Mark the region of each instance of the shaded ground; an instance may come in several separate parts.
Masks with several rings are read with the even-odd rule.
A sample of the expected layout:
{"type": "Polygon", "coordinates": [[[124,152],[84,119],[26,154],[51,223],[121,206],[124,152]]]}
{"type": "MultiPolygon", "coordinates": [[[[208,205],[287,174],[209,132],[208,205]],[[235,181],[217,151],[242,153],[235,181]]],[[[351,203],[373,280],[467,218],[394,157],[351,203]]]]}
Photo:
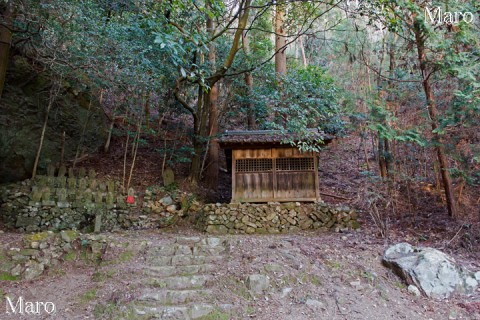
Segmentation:
{"type": "MultiPolygon", "coordinates": [[[[205,301],[218,307],[207,319],[371,319],[480,319],[480,291],[469,297],[460,297],[439,301],[414,296],[408,293],[404,284],[387,269],[381,265],[381,257],[387,244],[380,240],[368,228],[354,233],[342,234],[310,232],[286,235],[250,236],[225,236],[220,238],[228,243],[228,250],[207,275],[212,278],[204,287],[212,292],[205,301]],[[253,295],[246,289],[245,280],[248,274],[266,274],[270,280],[269,290],[263,294],[253,295]]],[[[141,317],[133,312],[132,306],[147,288],[148,281],[151,277],[146,268],[150,250],[167,245],[178,237],[197,236],[205,239],[206,235],[186,227],[180,229],[141,231],[132,231],[108,235],[110,245],[99,264],[88,263],[79,258],[75,261],[64,262],[50,269],[39,279],[31,281],[1,281],[2,296],[6,294],[12,297],[22,296],[28,301],[52,301],[58,310],[52,319],[140,319],[141,317]]],[[[4,232],[0,237],[3,247],[11,245],[21,236],[4,232]]],[[[460,255],[454,256],[472,270],[480,269],[476,261],[460,255]]],[[[21,315],[7,317],[2,301],[1,319],[22,319],[21,315]]]]}

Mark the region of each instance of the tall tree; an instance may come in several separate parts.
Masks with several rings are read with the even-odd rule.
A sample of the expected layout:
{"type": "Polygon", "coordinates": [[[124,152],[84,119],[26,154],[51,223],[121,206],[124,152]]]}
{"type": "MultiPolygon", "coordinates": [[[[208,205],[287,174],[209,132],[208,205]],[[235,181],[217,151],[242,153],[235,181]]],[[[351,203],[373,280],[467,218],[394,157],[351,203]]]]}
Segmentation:
{"type": "MultiPolygon", "coordinates": [[[[253,77],[252,72],[249,71],[244,74],[245,79],[245,83],[247,91],[246,93],[247,103],[247,129],[252,130],[257,129],[257,124],[255,116],[255,112],[253,103],[251,101],[252,97],[251,97],[253,89],[253,77]]],[[[243,48],[245,56],[249,57],[251,53],[250,52],[250,42],[248,38],[247,31],[244,30],[242,40],[243,44],[243,48]]]]}
{"type": "MultiPolygon", "coordinates": [[[[202,74],[203,70],[197,69],[196,57],[197,51],[194,52],[194,63],[190,66],[189,71],[194,75],[188,77],[184,68],[180,67],[181,74],[177,79],[174,94],[178,102],[193,115],[194,128],[193,145],[194,151],[189,176],[189,180],[192,184],[196,184],[200,181],[202,164],[202,155],[205,150],[205,141],[208,136],[208,130],[207,123],[211,102],[211,91],[217,82],[222,79],[233,64],[240,47],[243,32],[246,28],[250,11],[251,0],[243,0],[238,3],[237,12],[225,26],[204,42],[210,43],[227,31],[236,20],[237,23],[234,34],[229,46],[229,49],[221,67],[212,74],[206,77],[202,74]],[[197,99],[196,106],[192,106],[187,100],[184,93],[180,92],[185,81],[196,85],[198,94],[197,99]]],[[[199,45],[194,38],[187,34],[182,27],[171,21],[170,23],[174,25],[180,32],[192,41],[199,45]]]]}
{"type": "MultiPolygon", "coordinates": [[[[218,181],[219,165],[219,146],[217,137],[218,131],[218,117],[219,113],[218,106],[218,83],[214,83],[208,93],[208,99],[209,106],[205,107],[209,109],[209,129],[208,158],[208,165],[206,173],[206,179],[207,185],[213,188],[217,185],[218,181]]],[[[216,51],[215,44],[213,41],[209,43],[208,57],[208,61],[213,74],[216,70],[216,51]]],[[[213,19],[207,15],[206,24],[207,33],[210,38],[214,36],[215,31],[213,19]]],[[[211,7],[209,0],[207,3],[207,8],[211,7]]]]}
{"type": "Polygon", "coordinates": [[[430,119],[430,123],[435,141],[435,148],[437,155],[447,202],[447,208],[450,216],[454,217],[458,217],[456,202],[450,175],[447,157],[445,152],[444,139],[438,132],[439,122],[437,106],[431,82],[431,77],[433,70],[429,69],[426,51],[426,41],[428,37],[428,31],[427,31],[423,21],[416,19],[415,14],[413,14],[413,20],[411,27],[415,37],[415,42],[418,55],[419,69],[421,75],[421,79],[427,104],[428,112],[430,119]]]}
{"type": "Polygon", "coordinates": [[[285,30],[285,16],[286,4],[281,2],[277,1],[275,5],[275,71],[280,77],[285,75],[287,71],[287,67],[286,52],[287,42],[285,30]]]}
{"type": "Polygon", "coordinates": [[[366,11],[370,16],[372,23],[381,23],[404,40],[406,45],[410,48],[414,48],[416,52],[416,68],[419,74],[428,113],[428,122],[430,127],[431,141],[434,148],[439,167],[449,215],[454,217],[458,217],[456,201],[450,173],[450,167],[446,150],[446,137],[440,128],[441,120],[444,116],[441,112],[436,101],[435,92],[432,84],[440,72],[446,72],[453,67],[449,63],[455,64],[463,59],[456,58],[446,63],[444,62],[453,48],[459,53],[461,47],[467,44],[469,37],[465,36],[472,27],[467,23],[459,24],[454,28],[442,19],[441,24],[429,18],[428,11],[436,4],[440,5],[444,3],[434,3],[419,1],[397,1],[393,2],[380,0],[381,1],[371,1],[366,4],[366,11]],[[464,36],[456,37],[449,34],[456,30],[464,36]],[[371,10],[373,6],[378,10],[371,10]]]}

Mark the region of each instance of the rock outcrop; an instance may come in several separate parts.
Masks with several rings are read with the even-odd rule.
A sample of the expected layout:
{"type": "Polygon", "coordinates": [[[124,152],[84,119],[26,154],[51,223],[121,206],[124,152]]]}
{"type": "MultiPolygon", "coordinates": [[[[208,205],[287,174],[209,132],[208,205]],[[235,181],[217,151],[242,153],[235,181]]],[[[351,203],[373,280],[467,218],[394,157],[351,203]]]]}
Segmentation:
{"type": "Polygon", "coordinates": [[[407,243],[400,243],[388,248],[385,252],[383,258],[383,263],[390,268],[410,285],[417,286],[421,293],[429,297],[436,298],[447,298],[456,293],[461,294],[469,294],[474,292],[478,285],[480,278],[480,271],[475,274],[458,265],[453,258],[442,252],[436,249],[427,247],[414,247],[407,243]]]}
{"type": "MultiPolygon", "coordinates": [[[[9,63],[6,85],[0,103],[0,182],[10,182],[22,180],[30,177],[39,143],[49,98],[49,94],[52,83],[49,72],[43,72],[32,67],[26,58],[15,56],[9,63]]],[[[70,83],[66,79],[62,83],[62,89],[52,105],[49,115],[38,171],[39,174],[45,174],[49,163],[60,162],[63,136],[65,132],[64,151],[65,159],[73,159],[76,153],[77,148],[81,142],[81,152],[89,153],[96,150],[103,145],[106,139],[106,116],[95,98],[91,98],[87,86],[82,83],[70,83]]]]}

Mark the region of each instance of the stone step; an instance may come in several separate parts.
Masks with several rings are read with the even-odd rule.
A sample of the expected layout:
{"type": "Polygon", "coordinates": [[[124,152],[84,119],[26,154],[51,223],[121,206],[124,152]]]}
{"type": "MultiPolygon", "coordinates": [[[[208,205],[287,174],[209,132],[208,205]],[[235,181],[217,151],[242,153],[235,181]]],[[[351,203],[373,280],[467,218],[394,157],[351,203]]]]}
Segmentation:
{"type": "Polygon", "coordinates": [[[172,266],[151,266],[146,268],[145,271],[147,274],[151,276],[166,277],[178,275],[188,275],[208,273],[212,272],[216,269],[216,265],[212,264],[201,264],[199,265],[172,266]]]}
{"type": "Polygon", "coordinates": [[[147,257],[147,264],[158,266],[184,266],[191,265],[208,264],[215,263],[222,260],[224,257],[220,255],[176,255],[172,256],[151,256],[147,257]]]}
{"type": "Polygon", "coordinates": [[[157,246],[149,248],[147,252],[147,256],[170,256],[174,254],[175,252],[176,245],[174,244],[168,244],[170,245],[157,246]]]}
{"type": "Polygon", "coordinates": [[[176,272],[178,272],[176,268],[172,266],[149,266],[144,269],[144,270],[147,275],[155,277],[166,277],[173,276],[179,274],[176,272]]]}
{"type": "Polygon", "coordinates": [[[208,253],[212,251],[216,253],[224,251],[228,245],[227,241],[220,238],[210,237],[202,239],[198,237],[180,237],[175,239],[175,243],[172,243],[159,246],[150,247],[147,251],[147,256],[171,256],[179,254],[185,255],[188,254],[195,254],[195,252],[204,252],[208,253]]]}
{"type": "Polygon", "coordinates": [[[177,237],[175,240],[175,241],[177,244],[188,245],[193,245],[200,242],[203,239],[199,237],[177,237]]]}
{"type": "Polygon", "coordinates": [[[196,319],[204,317],[211,313],[213,310],[214,312],[214,308],[212,305],[206,304],[195,304],[190,307],[190,315],[191,319],[196,319]]]}
{"type": "Polygon", "coordinates": [[[171,265],[172,257],[173,256],[155,255],[148,255],[146,259],[146,263],[152,265],[157,265],[164,266],[171,265]]]}
{"type": "Polygon", "coordinates": [[[213,305],[205,304],[195,304],[190,306],[158,306],[154,307],[142,306],[135,306],[134,309],[137,315],[142,316],[149,316],[150,318],[163,319],[174,319],[183,320],[198,319],[206,316],[211,313],[214,309],[213,305]]]}
{"type": "Polygon", "coordinates": [[[171,245],[167,245],[155,247],[150,248],[147,252],[148,256],[171,256],[180,254],[184,255],[190,254],[191,256],[193,249],[194,245],[178,244],[169,244],[171,245]]]}
{"type": "Polygon", "coordinates": [[[218,255],[174,255],[169,263],[173,266],[182,266],[191,265],[208,264],[215,263],[222,260],[225,257],[218,255]]]}
{"type": "Polygon", "coordinates": [[[205,245],[210,247],[214,247],[225,246],[227,243],[227,241],[217,237],[206,237],[208,238],[204,238],[198,243],[201,245],[205,245]]]}
{"type": "Polygon", "coordinates": [[[158,319],[187,320],[192,318],[189,315],[189,307],[183,306],[159,306],[155,307],[145,306],[134,306],[134,310],[137,315],[143,317],[149,317],[145,319],[158,319]]]}
{"type": "Polygon", "coordinates": [[[227,249],[223,245],[219,245],[199,244],[191,246],[192,245],[185,245],[174,245],[151,248],[148,251],[148,256],[163,256],[186,255],[213,254],[215,255],[223,252],[227,249]]]}
{"type": "Polygon", "coordinates": [[[165,305],[175,305],[198,301],[212,293],[210,290],[162,290],[156,289],[152,290],[145,291],[142,295],[138,300],[143,301],[154,301],[160,304],[165,305]]]}
{"type": "Polygon", "coordinates": [[[192,248],[193,255],[218,255],[225,252],[226,248],[223,246],[217,246],[201,245],[197,245],[192,248]]]}
{"type": "Polygon", "coordinates": [[[169,277],[161,279],[165,285],[167,289],[181,290],[188,289],[199,289],[208,286],[208,282],[212,282],[211,281],[213,277],[209,275],[195,275],[191,276],[177,276],[169,277]]]}
{"type": "Polygon", "coordinates": [[[192,255],[194,246],[181,244],[177,244],[176,246],[175,244],[175,255],[192,255]]]}

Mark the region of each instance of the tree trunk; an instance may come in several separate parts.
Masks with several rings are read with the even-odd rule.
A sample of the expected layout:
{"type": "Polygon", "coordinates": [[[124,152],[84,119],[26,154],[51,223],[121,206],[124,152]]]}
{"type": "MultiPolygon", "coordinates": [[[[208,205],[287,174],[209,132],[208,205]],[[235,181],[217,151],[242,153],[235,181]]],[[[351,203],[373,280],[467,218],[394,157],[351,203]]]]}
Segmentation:
{"type": "MultiPolygon", "coordinates": [[[[247,126],[248,130],[253,130],[257,129],[257,125],[255,115],[254,105],[251,101],[251,97],[253,89],[253,75],[249,72],[245,72],[245,82],[247,89],[247,100],[248,98],[247,107],[247,126]]],[[[249,56],[250,52],[249,39],[248,40],[245,30],[242,35],[243,49],[246,56],[249,56]]]]}
{"type": "Polygon", "coordinates": [[[285,75],[287,71],[286,58],[286,40],[284,27],[285,19],[285,4],[279,3],[276,4],[275,21],[275,71],[277,75],[281,77],[285,75]]]}
{"type": "Polygon", "coordinates": [[[145,99],[144,111],[145,115],[146,127],[147,131],[150,127],[150,98],[151,94],[149,93],[147,93],[145,99]]]}
{"type": "Polygon", "coordinates": [[[437,109],[434,94],[429,79],[430,75],[427,69],[427,61],[425,47],[425,39],[419,25],[415,24],[413,28],[417,50],[424,91],[427,102],[427,106],[430,119],[433,137],[436,141],[435,149],[437,154],[444,189],[447,203],[448,214],[452,217],[458,217],[454,193],[448,167],[448,163],[445,151],[443,138],[437,133],[435,131],[438,127],[438,122],[437,109]]]}
{"type": "Polygon", "coordinates": [[[140,139],[141,131],[142,117],[140,116],[137,126],[137,131],[133,144],[134,148],[133,155],[132,163],[131,163],[129,175],[126,187],[126,190],[128,190],[130,186],[131,180],[133,175],[133,171],[135,166],[137,153],[140,139]]]}
{"type": "Polygon", "coordinates": [[[302,65],[303,63],[304,68],[307,68],[308,64],[306,56],[305,51],[303,40],[303,39],[302,35],[298,40],[300,51],[301,56],[302,60],[302,65]]]}
{"type": "Polygon", "coordinates": [[[188,179],[192,185],[198,185],[200,180],[201,176],[202,155],[204,151],[206,132],[207,118],[208,114],[206,109],[208,109],[205,103],[208,102],[209,92],[205,92],[203,87],[199,86],[198,91],[198,96],[196,117],[194,117],[194,131],[193,142],[194,154],[192,160],[190,171],[188,179]]]}
{"type": "Polygon", "coordinates": [[[209,93],[210,112],[209,117],[209,128],[210,140],[208,152],[208,164],[206,174],[206,181],[208,186],[212,188],[216,187],[218,183],[219,167],[219,147],[218,140],[216,136],[218,133],[218,107],[217,103],[218,97],[218,90],[217,85],[214,85],[209,93]]]}
{"type": "Polygon", "coordinates": [[[122,193],[125,193],[126,191],[126,186],[125,181],[126,177],[127,161],[128,150],[129,136],[128,130],[127,128],[126,137],[125,148],[124,152],[123,163],[123,168],[122,187],[122,193]]]}
{"type": "MultiPolygon", "coordinates": [[[[247,129],[250,130],[254,130],[258,129],[258,125],[257,125],[254,107],[254,104],[249,100],[247,104],[247,129]]],[[[245,74],[245,83],[247,87],[247,95],[248,99],[251,99],[251,96],[253,88],[253,78],[252,74],[249,72],[245,74]]]]}
{"type": "MultiPolygon", "coordinates": [[[[393,163],[394,155],[394,151],[391,145],[391,142],[386,139],[384,141],[385,146],[386,158],[386,164],[387,174],[389,178],[394,178],[395,173],[394,172],[393,163]]],[[[396,66],[395,59],[395,55],[394,44],[396,40],[396,36],[394,36],[389,45],[389,75],[391,79],[394,79],[395,68],[396,66]]],[[[389,79],[388,84],[389,92],[387,98],[387,109],[394,115],[396,115],[395,104],[393,103],[389,104],[388,102],[393,102],[395,99],[394,95],[392,92],[395,86],[395,82],[389,79]],[[391,105],[394,109],[392,111],[391,105]]]]}
{"type": "MultiPolygon", "coordinates": [[[[218,185],[219,163],[219,147],[217,139],[218,129],[218,106],[217,102],[218,98],[218,87],[216,83],[212,85],[208,95],[207,103],[204,107],[209,109],[209,146],[207,156],[208,162],[206,176],[206,180],[207,186],[214,188],[218,185]]],[[[209,46],[208,59],[213,74],[216,70],[216,49],[212,41],[209,46]]],[[[211,37],[214,32],[214,26],[213,21],[208,15],[206,23],[207,31],[211,37]]],[[[210,3],[207,1],[207,7],[210,7],[210,3]]]]}
{"type": "Polygon", "coordinates": [[[380,136],[379,135],[377,151],[378,151],[378,160],[379,164],[380,176],[383,178],[387,178],[388,173],[387,169],[386,160],[386,156],[385,158],[386,152],[385,143],[383,143],[387,140],[385,139],[380,136]]]}
{"type": "MultiPolygon", "coordinates": [[[[196,109],[188,104],[188,103],[180,94],[181,84],[186,78],[178,78],[176,86],[174,90],[174,95],[177,101],[192,114],[194,122],[194,134],[193,138],[194,156],[193,154],[188,180],[194,185],[198,184],[201,178],[202,160],[202,155],[205,150],[205,145],[206,137],[208,137],[207,122],[209,118],[210,100],[210,92],[217,82],[224,77],[228,69],[232,66],[235,57],[239,50],[239,45],[242,38],[242,34],[247,25],[249,14],[251,0],[246,0],[240,3],[240,9],[241,13],[238,18],[238,25],[234,35],[231,47],[222,67],[217,70],[207,79],[208,89],[198,84],[198,96],[196,109]]],[[[200,65],[204,65],[204,59],[203,54],[200,54],[200,65]]]]}
{"type": "MultiPolygon", "coordinates": [[[[377,147],[378,155],[378,162],[379,166],[380,176],[385,179],[388,175],[387,166],[386,147],[385,142],[389,143],[379,132],[378,137],[378,143],[377,147]]],[[[385,49],[385,36],[383,36],[381,54],[379,64],[379,72],[377,78],[377,91],[379,94],[379,103],[380,105],[384,103],[383,95],[381,90],[382,82],[382,77],[381,77],[383,66],[384,57],[385,49]]],[[[385,121],[383,119],[381,124],[386,125],[385,121]]]]}
{"type": "MultiPolygon", "coordinates": [[[[285,21],[285,3],[279,3],[277,0],[275,7],[275,18],[274,22],[275,28],[275,73],[277,84],[278,89],[280,92],[280,96],[279,101],[276,102],[277,108],[281,108],[283,103],[284,97],[282,86],[282,78],[286,75],[287,71],[286,58],[286,40],[284,27],[285,21]]],[[[271,119],[281,126],[285,127],[288,120],[284,118],[280,118],[277,112],[272,113],[273,119],[271,119]]]]}
{"type": "Polygon", "coordinates": [[[49,100],[46,111],[44,123],[43,125],[41,134],[38,148],[35,159],[34,164],[32,171],[32,179],[34,179],[36,175],[43,144],[46,130],[50,111],[52,106],[58,95],[60,91],[60,81],[57,83],[53,82],[50,92],[49,100]]]}
{"type": "Polygon", "coordinates": [[[12,14],[10,9],[10,5],[7,1],[5,10],[2,13],[5,25],[7,26],[0,25],[0,100],[2,95],[2,94],[5,83],[6,77],[7,68],[9,59],[10,47],[11,46],[12,34],[9,28],[7,28],[11,26],[12,14]]]}
{"type": "Polygon", "coordinates": [[[108,153],[111,141],[112,134],[114,125],[114,115],[113,118],[110,123],[109,126],[107,139],[104,146],[104,153],[108,153]]]}
{"type": "MultiPolygon", "coordinates": [[[[111,141],[112,134],[115,121],[115,112],[116,108],[114,107],[113,111],[112,109],[112,114],[110,121],[107,138],[105,143],[104,146],[104,153],[108,153],[111,141]]],[[[103,101],[104,89],[102,89],[100,95],[99,104],[100,102],[100,107],[104,108],[103,107],[103,101]]],[[[107,118],[110,118],[110,117],[107,116],[107,118]]]]}

